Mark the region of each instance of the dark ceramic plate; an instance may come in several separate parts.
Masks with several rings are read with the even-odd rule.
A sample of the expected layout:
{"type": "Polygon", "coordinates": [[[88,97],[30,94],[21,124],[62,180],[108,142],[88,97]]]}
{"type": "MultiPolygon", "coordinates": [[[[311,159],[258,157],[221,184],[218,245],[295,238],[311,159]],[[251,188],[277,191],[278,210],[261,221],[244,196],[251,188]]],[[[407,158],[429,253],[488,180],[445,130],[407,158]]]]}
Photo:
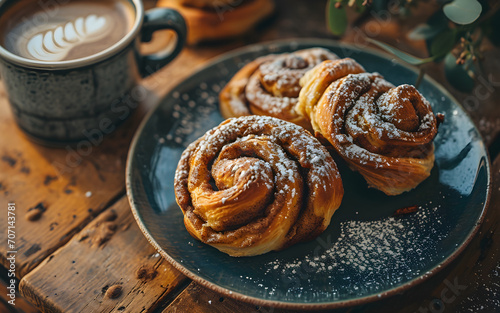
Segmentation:
{"type": "Polygon", "coordinates": [[[345,194],[340,208],[334,215],[330,226],[320,237],[310,242],[296,245],[286,250],[254,257],[233,258],[193,239],[184,228],[182,212],[176,203],[173,189],[175,169],[181,154],[187,145],[224,120],[218,112],[218,93],[230,78],[247,62],[265,54],[285,52],[317,46],[328,48],[342,57],[353,57],[370,72],[377,71],[394,84],[415,83],[416,71],[368,48],[358,49],[331,41],[317,40],[298,40],[249,46],[223,56],[189,78],[172,90],[152,112],[139,129],[130,150],[127,169],[127,190],[133,213],[142,231],[153,246],[180,271],[197,282],[225,295],[255,304],[291,308],[332,308],[358,304],[394,294],[419,282],[433,274],[456,257],[474,235],[484,214],[489,195],[490,165],[480,134],[462,108],[442,86],[428,78],[424,79],[419,89],[432,105],[435,112],[443,112],[446,117],[435,140],[436,163],[430,177],[415,189],[399,196],[389,197],[374,189],[369,189],[360,175],[339,164],[345,190],[345,194]],[[390,217],[396,209],[416,205],[420,207],[417,213],[396,218],[390,217]]]}

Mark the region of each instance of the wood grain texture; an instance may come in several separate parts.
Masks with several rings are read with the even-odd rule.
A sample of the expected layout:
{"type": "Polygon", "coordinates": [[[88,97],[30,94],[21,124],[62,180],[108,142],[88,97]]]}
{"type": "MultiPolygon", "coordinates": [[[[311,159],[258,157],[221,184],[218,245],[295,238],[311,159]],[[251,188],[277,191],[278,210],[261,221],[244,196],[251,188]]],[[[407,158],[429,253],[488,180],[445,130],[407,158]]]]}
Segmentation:
{"type": "Polygon", "coordinates": [[[193,282],[163,311],[163,313],[181,313],[188,312],[192,313],[211,312],[215,313],[232,312],[267,312],[269,308],[263,308],[224,297],[215,292],[205,288],[193,282]]]}
{"type": "MultiPolygon", "coordinates": [[[[96,216],[125,194],[125,163],[129,145],[136,128],[147,111],[156,104],[161,96],[209,59],[221,53],[221,49],[232,49],[232,44],[221,47],[208,47],[195,50],[187,49],[169,66],[143,81],[143,86],[148,91],[148,96],[130,118],[114,132],[107,136],[86,155],[80,154],[74,147],[59,149],[43,147],[28,140],[15,124],[2,87],[0,87],[0,131],[4,134],[0,138],[0,179],[0,203],[16,202],[17,251],[16,266],[18,279],[23,277],[53,252],[66,243],[96,216]],[[38,212],[36,218],[32,217],[33,212],[38,212]]],[[[0,250],[0,260],[6,265],[6,245],[1,245],[0,250]]],[[[0,224],[7,225],[7,214],[1,214],[0,224]]],[[[0,240],[6,242],[7,232],[1,232],[0,240]]]]}
{"type": "MultiPolygon", "coordinates": [[[[111,134],[103,137],[96,131],[95,136],[76,145],[59,148],[48,148],[32,142],[17,127],[13,119],[3,87],[0,87],[0,163],[0,203],[5,206],[10,202],[16,203],[17,250],[17,276],[21,278],[51,253],[66,242],[93,218],[125,193],[125,162],[130,142],[137,127],[145,113],[158,102],[159,98],[209,59],[232,47],[232,44],[221,47],[203,48],[195,50],[187,49],[169,66],[143,81],[142,85],[146,95],[142,102],[132,115],[111,134]],[[42,211],[37,218],[33,219],[31,214],[38,210],[42,211]]],[[[6,245],[1,245],[0,250],[0,262],[6,266],[6,245]]],[[[0,214],[0,225],[7,225],[7,214],[0,214]]],[[[0,239],[3,243],[6,239],[7,233],[1,232],[0,239]]]]}
{"type": "MultiPolygon", "coordinates": [[[[16,202],[18,217],[18,275],[24,278],[21,285],[22,292],[31,299],[45,312],[89,312],[114,311],[121,312],[160,311],[165,307],[164,312],[292,312],[270,308],[260,308],[220,296],[192,282],[171,304],[172,298],[188,283],[163,261],[151,258],[155,253],[143,237],[132,219],[128,205],[124,199],[124,165],[129,143],[138,124],[146,112],[173,87],[190,75],[213,57],[227,51],[247,44],[277,39],[304,37],[332,38],[325,26],[324,11],[326,1],[277,0],[278,11],[275,17],[239,39],[213,44],[188,47],[180,56],[165,68],[142,82],[149,94],[135,113],[113,133],[107,136],[86,155],[66,149],[50,149],[30,142],[14,124],[4,91],[0,88],[0,197],[0,206],[12,200],[16,202]],[[137,270],[141,272],[140,276],[149,277],[152,267],[160,274],[146,283],[137,278],[137,270]],[[39,206],[43,212],[37,218],[25,219],[28,210],[39,206]],[[110,207],[118,199],[112,208],[117,214],[116,220],[108,222],[110,207]],[[121,226],[109,226],[113,224],[131,225],[127,231],[121,226]],[[110,239],[100,244],[103,238],[110,235],[110,239]],[[121,286],[121,290],[110,288],[117,285],[121,286]]],[[[448,285],[455,282],[468,285],[452,302],[444,304],[443,312],[496,312],[500,304],[494,301],[500,293],[500,246],[499,242],[500,162],[497,158],[494,167],[493,195],[487,217],[478,234],[467,249],[450,265],[423,284],[388,299],[363,306],[334,312],[414,312],[422,309],[431,312],[430,306],[443,301],[442,295],[453,296],[448,285]]],[[[500,112],[497,101],[500,95],[500,62],[497,48],[486,52],[486,64],[482,79],[470,95],[453,89],[446,81],[441,63],[427,65],[427,73],[445,86],[464,106],[482,133],[488,146],[495,146],[500,132],[500,112]]],[[[342,40],[362,48],[367,46],[362,34],[386,41],[401,49],[420,56],[427,56],[424,42],[411,42],[404,35],[404,31],[412,26],[406,21],[369,16],[354,22],[342,40]]],[[[154,51],[166,42],[157,34],[156,41],[146,47],[144,51],[154,51]]],[[[423,10],[412,23],[418,23],[432,12],[423,10]]],[[[5,246],[0,245],[0,260],[5,264],[5,246]]],[[[6,225],[6,216],[1,214],[0,225],[6,225]]],[[[0,241],[4,243],[6,234],[1,232],[0,241]]],[[[155,1],[145,1],[149,8],[155,1]]],[[[441,312],[440,307],[434,307],[434,311],[441,312]]]]}
{"type": "Polygon", "coordinates": [[[182,284],[187,279],[161,258],[143,236],[135,222],[131,213],[127,199],[123,197],[114,205],[101,214],[63,247],[54,253],[21,280],[20,291],[28,299],[47,312],[149,312],[155,308],[157,304],[182,284]]]}
{"type": "MultiPolygon", "coordinates": [[[[48,148],[30,141],[18,127],[12,117],[4,87],[0,85],[0,155],[0,203],[2,207],[13,201],[16,205],[16,251],[16,275],[20,278],[30,271],[45,258],[66,242],[93,218],[125,193],[124,170],[129,144],[137,126],[147,111],[158,102],[159,97],[190,73],[181,66],[180,71],[170,70],[166,67],[142,82],[144,96],[138,109],[134,111],[130,110],[131,116],[110,135],[102,136],[103,132],[96,130],[91,137],[75,145],[58,148],[48,148]]],[[[184,60],[192,60],[192,70],[202,61],[219,52],[218,50],[192,58],[189,52],[184,52],[184,60]]],[[[6,245],[0,245],[0,263],[6,266],[6,245]]],[[[149,46],[150,51],[158,50],[162,43],[152,42],[149,46]]],[[[7,225],[7,214],[0,214],[0,225],[7,225]]],[[[145,1],[145,8],[153,8],[155,1],[145,1]]],[[[7,232],[0,232],[0,241],[6,242],[7,232]]]]}
{"type": "MultiPolygon", "coordinates": [[[[32,269],[49,254],[66,242],[92,218],[108,206],[118,196],[124,193],[124,169],[129,142],[140,119],[140,110],[122,125],[119,132],[115,132],[103,139],[97,134],[91,139],[83,141],[75,147],[68,146],[61,149],[47,148],[29,141],[14,123],[6,99],[2,97],[0,103],[0,178],[0,202],[3,206],[12,201],[16,204],[16,224],[17,276],[22,277],[32,269]],[[32,210],[40,211],[37,218],[33,219],[32,210]],[[91,140],[103,140],[98,144],[93,144],[91,140]]],[[[6,244],[0,247],[0,259],[5,265],[6,244]]],[[[7,214],[0,214],[0,225],[6,225],[7,214]]],[[[1,232],[0,241],[5,242],[7,233],[1,232]]]]}
{"type": "Polygon", "coordinates": [[[0,280],[0,312],[5,313],[38,313],[41,312],[17,292],[14,299],[10,297],[10,279],[4,279],[3,274],[0,280]],[[14,305],[8,302],[13,301],[14,305]]]}

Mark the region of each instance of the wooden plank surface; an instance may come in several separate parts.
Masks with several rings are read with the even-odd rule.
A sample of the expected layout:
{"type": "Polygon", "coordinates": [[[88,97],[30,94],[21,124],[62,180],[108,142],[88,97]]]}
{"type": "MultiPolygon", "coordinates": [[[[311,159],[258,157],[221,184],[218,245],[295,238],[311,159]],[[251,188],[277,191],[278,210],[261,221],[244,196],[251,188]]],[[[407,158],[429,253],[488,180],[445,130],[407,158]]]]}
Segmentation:
{"type": "MultiPolygon", "coordinates": [[[[18,226],[23,235],[18,241],[18,276],[21,277],[35,266],[49,254],[65,242],[94,216],[123,193],[124,170],[124,161],[130,139],[144,112],[171,87],[177,83],[208,59],[218,54],[246,43],[279,38],[313,36],[322,37],[329,36],[324,24],[322,11],[324,4],[319,1],[312,5],[306,5],[301,2],[294,6],[281,4],[277,18],[268,23],[265,27],[249,34],[246,38],[223,45],[194,47],[185,50],[182,56],[175,61],[169,67],[145,81],[144,86],[153,91],[137,113],[114,133],[104,139],[101,144],[88,146],[89,141],[79,149],[70,146],[65,149],[53,149],[42,147],[27,141],[25,137],[17,128],[11,116],[3,89],[0,90],[0,132],[5,135],[0,138],[0,179],[1,187],[0,200],[4,203],[17,200],[18,214],[18,226]],[[27,211],[36,207],[39,204],[44,212],[36,222],[28,222],[25,217],[27,211]],[[321,18],[309,18],[302,27],[296,23],[303,16],[321,16],[321,18]],[[30,232],[22,231],[29,228],[30,232]]],[[[476,118],[477,124],[488,143],[495,139],[500,128],[500,117],[494,100],[499,97],[497,88],[490,93],[486,100],[481,102],[481,110],[477,110],[471,106],[467,108],[470,113],[477,115],[486,112],[476,118]]],[[[396,20],[386,21],[381,20],[374,26],[368,21],[349,30],[344,40],[360,47],[367,46],[359,35],[359,29],[366,30],[374,27],[378,28],[378,37],[389,38],[400,34],[394,32],[396,20]]],[[[465,97],[445,83],[442,68],[431,71],[432,76],[443,82],[455,96],[465,97]]],[[[401,40],[396,43],[407,50],[417,51],[423,47],[407,44],[408,40],[401,40]]],[[[500,73],[499,63],[494,58],[489,67],[493,73],[500,73]]],[[[5,264],[5,247],[0,247],[0,261],[5,264]]],[[[487,92],[491,90],[478,87],[473,93],[487,92]]],[[[0,221],[4,223],[6,216],[2,215],[0,221]]],[[[0,240],[5,240],[4,234],[0,234],[0,240]]],[[[500,81],[495,76],[491,81],[500,81]]],[[[492,73],[487,72],[486,78],[492,73]]],[[[465,102],[472,103],[473,99],[465,102]]]]}
{"type": "Polygon", "coordinates": [[[164,313],[181,313],[188,312],[192,313],[211,312],[215,313],[230,312],[266,312],[264,311],[259,311],[259,307],[224,297],[213,291],[205,288],[193,282],[162,312],[164,313]]]}
{"type": "MultiPolygon", "coordinates": [[[[29,269],[30,274],[21,281],[20,291],[40,308],[54,312],[77,312],[89,310],[97,312],[110,309],[120,312],[127,308],[144,306],[146,312],[152,310],[160,300],[170,297],[170,289],[166,289],[159,293],[148,291],[148,285],[133,286],[126,298],[119,302],[104,301],[89,284],[77,289],[72,289],[73,286],[81,287],[80,281],[87,282],[120,275],[122,268],[117,265],[122,263],[140,268],[140,259],[130,257],[145,249],[151,256],[154,252],[134,222],[129,232],[118,232],[113,235],[121,246],[108,250],[115,258],[113,263],[109,263],[104,272],[99,272],[102,265],[99,261],[109,260],[109,255],[99,250],[94,251],[94,254],[84,253],[80,255],[82,251],[75,247],[75,243],[81,234],[93,228],[102,216],[109,213],[108,204],[98,210],[84,211],[90,217],[79,223],[75,233],[79,231],[75,238],[72,234],[65,235],[66,241],[71,240],[67,245],[59,249],[54,255],[63,255],[58,260],[63,260],[71,255],[86,257],[95,255],[97,262],[92,258],[86,263],[87,267],[80,270],[72,270],[79,273],[73,280],[69,279],[69,273],[58,277],[62,267],[56,262],[49,262],[52,252],[63,245],[65,241],[48,241],[44,246],[54,247],[41,251],[44,253],[29,269]],[[71,301],[77,293],[79,299],[87,299],[88,302],[77,300],[85,305],[85,309],[71,301]],[[89,226],[80,231],[94,216],[99,216],[89,226]],[[123,246],[138,250],[122,254],[125,250],[123,246]],[[136,246],[131,238],[142,241],[136,246]],[[57,286],[62,287],[64,292],[57,292],[57,286]],[[47,260],[32,271],[43,259],[47,260]],[[94,277],[94,273],[102,275],[94,277]],[[142,301],[138,295],[143,295],[142,301]],[[67,293],[68,289],[74,293],[67,293]],[[63,288],[70,285],[69,289],[63,288]]],[[[206,47],[195,50],[186,49],[170,66],[144,81],[143,85],[151,91],[147,102],[143,103],[130,119],[114,133],[105,139],[98,148],[104,147],[111,155],[120,156],[124,159],[115,168],[105,171],[119,181],[120,190],[113,194],[109,192],[109,186],[101,185],[92,185],[92,180],[99,176],[97,172],[84,173],[89,169],[82,164],[89,162],[87,158],[76,167],[80,176],[96,190],[100,188],[99,198],[92,192],[92,196],[83,199],[95,199],[103,201],[103,197],[115,197],[110,199],[120,199],[116,205],[123,211],[123,218],[133,221],[124,191],[124,168],[127,149],[134,131],[145,112],[158,101],[159,97],[209,59],[220,53],[219,47],[215,48],[206,47]],[[115,143],[108,147],[109,141],[121,140],[121,145],[115,143]],[[82,176],[85,174],[91,177],[82,176]]],[[[17,225],[23,235],[27,232],[24,225],[29,223],[47,225],[48,221],[44,223],[48,207],[39,218],[33,221],[25,219],[17,225]]],[[[83,198],[69,198],[73,202],[65,203],[63,208],[57,207],[55,213],[66,208],[67,214],[76,215],[77,210],[70,207],[83,198]]],[[[89,158],[107,159],[100,150],[96,149],[89,158]]],[[[25,262],[22,252],[24,247],[18,247],[18,262],[25,262]]],[[[39,147],[38,148],[47,149],[46,153],[53,154],[62,151],[39,147]]],[[[60,176],[55,176],[50,182],[50,186],[59,180],[60,176]]],[[[35,228],[32,234],[36,239],[39,230],[35,228]]],[[[168,277],[161,282],[165,286],[169,285],[168,277]]],[[[58,213],[57,217],[59,222],[64,214],[58,213]]],[[[231,49],[233,44],[228,44],[224,49],[231,49]]],[[[53,229],[51,231],[61,233],[61,229],[53,229]]],[[[182,281],[170,286],[182,285],[182,281]]],[[[35,146],[30,141],[25,144],[35,146]]],[[[132,279],[125,275],[123,279],[132,279]]],[[[21,278],[27,274],[23,271],[21,278]]],[[[74,263],[71,268],[77,269],[74,263]]],[[[46,185],[36,185],[41,188],[46,185]]],[[[54,196],[59,194],[54,190],[54,196]]],[[[127,292],[124,286],[122,292],[127,292]]],[[[41,176],[37,172],[34,176],[41,176]]]]}
{"type": "MultiPolygon", "coordinates": [[[[0,171],[0,182],[1,186],[0,203],[5,206],[9,201],[16,204],[16,224],[17,276],[22,277],[80,230],[82,226],[113,202],[117,196],[124,194],[124,167],[129,143],[142,114],[138,112],[121,126],[121,131],[113,133],[104,140],[104,144],[96,145],[84,140],[81,146],[58,149],[43,147],[28,140],[15,124],[6,100],[3,96],[0,105],[0,171]]],[[[6,244],[0,247],[0,260],[6,265],[6,244]]],[[[7,213],[0,215],[0,223],[7,226],[7,213]]],[[[0,241],[6,242],[7,232],[1,232],[0,241]]],[[[94,140],[100,140],[97,134],[94,140]]]]}
{"type": "Polygon", "coordinates": [[[131,214],[126,197],[122,197],[117,203],[101,214],[63,247],[51,255],[35,269],[22,278],[20,289],[23,295],[32,302],[50,312],[149,312],[155,308],[159,302],[175,292],[187,279],[164,260],[149,244],[140,231],[131,214]]]}
{"type": "MultiPolygon", "coordinates": [[[[158,102],[160,96],[195,70],[203,62],[220,53],[220,47],[195,50],[187,50],[167,68],[145,80],[143,84],[148,96],[125,122],[112,134],[102,137],[98,134],[76,146],[69,146],[57,149],[41,146],[30,141],[16,126],[6,99],[4,89],[0,86],[0,175],[0,202],[3,206],[12,201],[16,204],[16,225],[18,236],[16,242],[17,256],[16,260],[17,276],[22,277],[49,255],[67,241],[94,217],[124,194],[125,176],[125,163],[130,141],[145,112],[158,102]],[[38,211],[37,217],[33,219],[33,214],[38,211]]],[[[6,266],[7,246],[3,244],[0,248],[0,262],[6,266]]],[[[7,225],[7,214],[0,214],[0,225],[7,225]]],[[[0,241],[7,242],[7,232],[1,232],[0,241]]],[[[227,45],[224,49],[230,49],[232,45],[227,45]]]]}
{"type": "MultiPolygon", "coordinates": [[[[165,312],[182,312],[187,309],[193,312],[245,312],[285,312],[269,308],[258,308],[229,299],[220,300],[218,295],[192,283],[170,304],[172,299],[187,281],[178,276],[162,261],[146,258],[154,254],[133,222],[127,231],[117,226],[110,240],[97,247],[90,242],[93,237],[99,234],[101,223],[112,209],[119,213],[115,221],[107,221],[124,225],[133,220],[124,197],[124,163],[129,142],[141,118],[167,91],[214,56],[234,48],[261,41],[297,37],[313,37],[332,38],[325,27],[324,14],[325,1],[291,1],[279,0],[277,16],[261,27],[238,40],[217,44],[189,47],[169,66],[144,81],[143,86],[149,90],[148,97],[135,113],[115,132],[107,137],[86,156],[67,149],[54,149],[42,147],[32,143],[17,129],[10,113],[4,91],[0,88],[0,202],[16,201],[18,220],[18,277],[24,277],[20,290],[44,310],[58,312],[83,308],[101,311],[131,312],[161,310],[165,307],[165,312]],[[139,283],[134,272],[143,265],[145,257],[152,267],[168,269],[162,279],[173,282],[177,287],[158,287],[159,276],[146,283],[139,283]],[[111,285],[122,282],[122,294],[114,300],[104,296],[111,285]],[[38,219],[31,216],[37,212],[36,206],[42,211],[38,219]],[[129,249],[133,246],[130,242],[139,243],[132,254],[129,249]],[[88,261],[71,263],[65,261],[83,259],[88,261]],[[90,237],[79,241],[86,232],[90,237]]],[[[498,246],[498,210],[494,207],[500,202],[498,173],[500,169],[498,159],[495,163],[495,182],[492,189],[495,193],[485,224],[466,252],[444,270],[424,284],[386,300],[351,310],[357,312],[374,312],[391,310],[394,305],[401,312],[411,312],[433,304],[447,286],[445,281],[470,282],[469,287],[446,308],[447,313],[475,307],[475,303],[485,303],[486,312],[495,305],[490,298],[500,294],[498,276],[500,270],[498,246]]],[[[428,73],[444,85],[462,103],[473,118],[488,144],[494,146],[500,130],[500,110],[496,107],[500,89],[495,84],[500,81],[500,63],[497,50],[487,52],[487,65],[483,80],[471,94],[464,94],[454,89],[446,82],[441,65],[429,64],[428,73]]],[[[350,28],[343,40],[362,48],[367,46],[360,33],[364,32],[420,56],[425,56],[425,45],[407,40],[403,32],[413,25],[397,19],[372,16],[358,22],[350,28]]],[[[5,264],[6,248],[0,246],[0,260],[5,264]]],[[[1,215],[0,224],[6,225],[6,216],[1,215]]],[[[430,13],[422,9],[420,20],[430,13]]],[[[6,234],[0,233],[0,241],[5,241],[6,234]]],[[[418,17],[412,23],[419,23],[418,17]]]]}
{"type": "Polygon", "coordinates": [[[28,301],[25,299],[17,292],[13,295],[11,291],[12,284],[8,276],[7,272],[2,268],[0,271],[0,312],[5,313],[39,313],[39,310],[35,307],[28,301]],[[16,305],[12,305],[13,302],[16,305]]]}

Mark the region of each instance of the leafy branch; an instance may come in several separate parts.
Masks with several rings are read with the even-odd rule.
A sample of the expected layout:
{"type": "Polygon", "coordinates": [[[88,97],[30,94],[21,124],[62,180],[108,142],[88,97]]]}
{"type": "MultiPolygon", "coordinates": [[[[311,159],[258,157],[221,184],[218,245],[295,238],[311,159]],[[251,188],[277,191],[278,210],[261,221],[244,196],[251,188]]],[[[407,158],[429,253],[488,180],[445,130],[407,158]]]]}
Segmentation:
{"type": "MultiPolygon", "coordinates": [[[[449,82],[456,88],[466,92],[472,91],[479,68],[479,64],[483,57],[481,50],[481,44],[486,36],[494,45],[500,45],[500,1],[490,0],[434,0],[441,4],[440,9],[430,16],[426,23],[418,25],[407,35],[411,40],[425,40],[428,48],[429,58],[418,58],[382,42],[370,38],[366,40],[405,62],[419,67],[420,73],[416,86],[425,74],[423,65],[432,62],[443,62],[446,76],[449,82]]],[[[387,10],[387,0],[364,1],[358,0],[329,0],[327,10],[328,26],[332,33],[341,36],[347,29],[347,19],[346,8],[351,7],[357,12],[361,13],[367,10],[387,10]]],[[[392,7],[390,11],[406,16],[410,14],[412,8],[418,6],[418,0],[400,0],[397,8],[392,7]]]]}

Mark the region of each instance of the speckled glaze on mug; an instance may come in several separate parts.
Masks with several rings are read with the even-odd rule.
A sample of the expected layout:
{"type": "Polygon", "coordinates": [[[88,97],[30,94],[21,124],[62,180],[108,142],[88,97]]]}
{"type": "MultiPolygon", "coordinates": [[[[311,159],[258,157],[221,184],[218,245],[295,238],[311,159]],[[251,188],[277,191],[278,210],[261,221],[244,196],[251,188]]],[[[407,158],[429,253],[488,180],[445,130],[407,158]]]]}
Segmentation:
{"type": "MultiPolygon", "coordinates": [[[[0,72],[14,116],[21,129],[38,142],[51,145],[73,143],[88,137],[89,133],[99,129],[103,134],[110,132],[113,126],[125,120],[141,99],[140,91],[137,87],[140,78],[153,74],[174,59],[182,49],[186,36],[186,25],[181,15],[174,10],[163,8],[153,9],[145,12],[141,0],[130,0],[135,10],[135,20],[131,31],[111,47],[91,56],[73,60],[54,62],[38,61],[21,57],[0,46],[0,72]],[[140,55],[139,50],[139,43],[151,41],[152,33],[161,29],[170,29],[177,33],[176,47],[169,53],[161,53],[149,55],[140,55]]],[[[0,17],[4,12],[14,1],[6,1],[0,4],[0,17]]]]}

